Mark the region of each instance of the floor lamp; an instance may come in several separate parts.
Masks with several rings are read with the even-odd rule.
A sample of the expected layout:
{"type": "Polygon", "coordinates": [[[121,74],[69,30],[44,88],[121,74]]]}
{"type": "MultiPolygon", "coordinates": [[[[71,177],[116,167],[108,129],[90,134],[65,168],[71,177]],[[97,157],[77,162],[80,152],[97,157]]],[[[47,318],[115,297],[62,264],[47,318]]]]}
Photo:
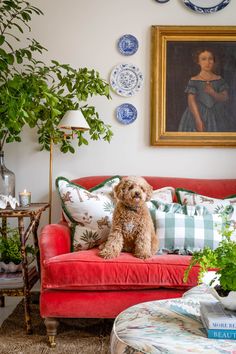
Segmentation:
{"type": "MultiPolygon", "coordinates": [[[[85,131],[90,129],[89,125],[85,119],[81,110],[70,110],[65,113],[58,126],[59,129],[64,130],[71,130],[72,132],[72,138],[73,136],[73,130],[85,131]]],[[[52,177],[53,165],[53,142],[51,139],[50,146],[50,155],[49,176],[49,224],[51,224],[52,210],[52,183],[53,175],[52,177]]]]}

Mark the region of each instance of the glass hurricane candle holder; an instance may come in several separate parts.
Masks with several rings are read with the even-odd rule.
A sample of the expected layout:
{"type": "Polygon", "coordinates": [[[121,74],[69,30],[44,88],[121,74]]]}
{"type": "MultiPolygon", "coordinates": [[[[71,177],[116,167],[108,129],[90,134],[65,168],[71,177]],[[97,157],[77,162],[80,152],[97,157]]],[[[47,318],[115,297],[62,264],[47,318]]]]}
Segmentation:
{"type": "Polygon", "coordinates": [[[31,192],[26,191],[26,188],[24,191],[19,193],[19,199],[20,207],[29,207],[31,203],[31,192]]]}

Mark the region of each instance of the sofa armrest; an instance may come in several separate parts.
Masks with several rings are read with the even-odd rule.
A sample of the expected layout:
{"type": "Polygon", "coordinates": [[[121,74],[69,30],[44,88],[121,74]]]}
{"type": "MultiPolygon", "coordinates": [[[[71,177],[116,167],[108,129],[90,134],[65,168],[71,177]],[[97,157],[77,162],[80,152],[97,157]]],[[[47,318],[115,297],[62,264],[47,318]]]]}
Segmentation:
{"type": "Polygon", "coordinates": [[[62,254],[69,253],[71,250],[71,243],[70,230],[68,226],[64,224],[51,224],[44,226],[40,233],[39,242],[41,265],[42,265],[44,261],[52,257],[62,254]]]}

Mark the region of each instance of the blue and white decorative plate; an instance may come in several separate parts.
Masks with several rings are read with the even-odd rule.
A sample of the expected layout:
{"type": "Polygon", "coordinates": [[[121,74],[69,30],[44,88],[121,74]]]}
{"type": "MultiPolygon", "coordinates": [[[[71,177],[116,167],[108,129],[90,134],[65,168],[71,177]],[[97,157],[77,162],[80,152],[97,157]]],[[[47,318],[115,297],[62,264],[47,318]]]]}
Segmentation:
{"type": "Polygon", "coordinates": [[[143,81],[143,75],[141,72],[139,68],[134,65],[130,64],[120,64],[113,69],[110,76],[110,83],[112,88],[117,94],[125,97],[129,97],[134,95],[135,94],[141,89],[143,81]]]}
{"type": "Polygon", "coordinates": [[[183,0],[185,5],[192,10],[197,12],[200,13],[214,13],[218,11],[223,9],[229,4],[230,0],[183,0]]]}
{"type": "Polygon", "coordinates": [[[133,123],[136,120],[137,116],[137,110],[132,104],[126,103],[125,104],[121,104],[121,105],[117,107],[116,112],[116,117],[119,122],[126,125],[129,124],[133,123]]]}
{"type": "Polygon", "coordinates": [[[161,3],[165,3],[169,1],[170,0],[155,0],[156,2],[161,3]]]}
{"type": "Polygon", "coordinates": [[[139,44],[137,38],[134,36],[130,34],[126,34],[119,38],[118,43],[118,49],[120,53],[126,56],[129,56],[134,54],[137,52],[139,44]]]}

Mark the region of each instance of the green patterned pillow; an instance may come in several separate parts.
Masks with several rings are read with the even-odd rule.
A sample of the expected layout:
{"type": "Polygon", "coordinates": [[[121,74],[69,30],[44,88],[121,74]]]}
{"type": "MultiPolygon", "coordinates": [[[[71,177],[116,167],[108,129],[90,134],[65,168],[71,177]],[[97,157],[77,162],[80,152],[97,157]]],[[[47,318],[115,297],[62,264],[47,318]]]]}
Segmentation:
{"type": "MultiPolygon", "coordinates": [[[[222,238],[220,231],[222,227],[222,217],[218,214],[212,214],[203,206],[182,206],[176,203],[170,204],[162,204],[153,202],[157,209],[154,212],[152,209],[152,216],[154,219],[155,229],[160,241],[160,249],[159,253],[191,254],[195,251],[202,249],[207,246],[213,249],[217,247],[222,238]]],[[[230,212],[233,213],[233,207],[231,207],[230,212]]]]}
{"type": "MultiPolygon", "coordinates": [[[[229,197],[223,199],[219,199],[201,195],[192,191],[181,188],[176,188],[176,194],[178,202],[182,204],[183,205],[202,205],[206,207],[210,213],[218,213],[221,211],[228,205],[236,206],[236,195],[233,195],[229,197]]],[[[232,217],[236,221],[236,217],[235,212],[232,217]]]]}
{"type": "Polygon", "coordinates": [[[67,179],[63,177],[58,177],[56,180],[56,186],[62,203],[63,213],[71,228],[73,243],[73,251],[88,249],[96,246],[102,243],[106,238],[108,236],[111,224],[115,201],[113,191],[114,186],[118,184],[120,180],[120,176],[115,176],[104,181],[104,182],[89,190],[71,182],[67,179]]]}

